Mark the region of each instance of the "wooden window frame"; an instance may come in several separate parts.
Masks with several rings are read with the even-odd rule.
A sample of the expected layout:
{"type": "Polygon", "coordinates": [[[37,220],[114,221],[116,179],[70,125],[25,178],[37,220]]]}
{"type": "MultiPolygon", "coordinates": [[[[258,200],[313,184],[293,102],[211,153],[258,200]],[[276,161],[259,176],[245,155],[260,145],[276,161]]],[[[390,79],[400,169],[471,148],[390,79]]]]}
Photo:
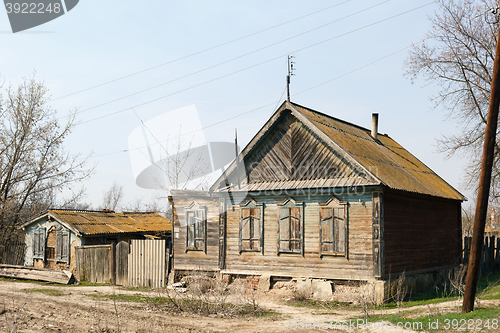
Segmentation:
{"type": "Polygon", "coordinates": [[[56,238],[55,259],[56,263],[59,262],[70,264],[70,230],[63,227],[56,230],[56,238]]]}
{"type": "Polygon", "coordinates": [[[240,204],[239,237],[239,253],[246,252],[261,252],[263,255],[264,243],[264,207],[263,203],[258,203],[251,199],[240,204]],[[243,239],[243,231],[244,219],[246,219],[243,212],[247,210],[251,211],[248,213],[249,227],[249,239],[243,239]],[[255,229],[255,221],[261,221],[257,229],[259,230],[259,237],[257,238],[253,237],[255,229]],[[243,243],[247,240],[251,248],[244,248],[243,243]],[[257,241],[259,242],[259,246],[253,249],[253,244],[257,241]],[[255,209],[259,209],[260,213],[255,214],[255,209]],[[254,214],[251,214],[253,210],[254,214]]]}
{"type": "Polygon", "coordinates": [[[34,229],[33,248],[33,259],[40,259],[45,260],[46,237],[46,228],[42,228],[38,227],[34,229]]]}
{"type": "Polygon", "coordinates": [[[282,253],[287,253],[304,255],[304,208],[304,204],[301,202],[297,202],[292,198],[288,198],[283,201],[277,203],[278,210],[277,223],[277,249],[278,255],[282,253]],[[300,227],[299,234],[300,234],[298,238],[291,238],[291,233],[290,228],[292,225],[292,220],[298,218],[293,216],[292,209],[298,209],[299,215],[299,220],[297,225],[300,227]],[[288,224],[288,239],[282,238],[281,231],[281,227],[280,229],[282,223],[288,224]],[[292,249],[292,242],[298,242],[299,242],[297,249],[292,249]],[[281,242],[288,242],[288,247],[286,248],[282,247],[281,242]]]}
{"type": "Polygon", "coordinates": [[[320,257],[329,256],[344,257],[348,258],[348,241],[349,237],[348,218],[348,202],[340,200],[334,196],[332,196],[326,201],[319,204],[319,235],[320,257]],[[332,247],[332,251],[324,250],[325,244],[332,247]],[[324,235],[326,231],[327,231],[330,240],[326,241],[324,235]],[[338,243],[343,235],[343,245],[338,243]],[[337,229],[340,233],[336,236],[337,229]],[[339,226],[343,220],[343,226],[339,226]],[[331,230],[325,230],[327,228],[331,230]]]}
{"type": "Polygon", "coordinates": [[[205,206],[201,206],[194,202],[185,210],[186,228],[186,248],[185,252],[192,251],[201,251],[207,253],[207,211],[205,206]],[[193,245],[190,245],[189,231],[190,225],[190,218],[192,215],[194,219],[198,218],[199,222],[194,221],[194,235],[193,245]],[[198,245],[201,241],[202,245],[198,245]]]}

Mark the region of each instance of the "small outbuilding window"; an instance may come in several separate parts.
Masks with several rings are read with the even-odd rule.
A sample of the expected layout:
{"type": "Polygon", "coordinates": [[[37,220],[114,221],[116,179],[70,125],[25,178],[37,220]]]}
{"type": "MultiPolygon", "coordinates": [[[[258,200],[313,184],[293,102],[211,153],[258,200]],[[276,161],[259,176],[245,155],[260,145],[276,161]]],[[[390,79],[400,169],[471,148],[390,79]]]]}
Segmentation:
{"type": "Polygon", "coordinates": [[[263,203],[257,203],[252,199],[240,204],[240,225],[239,232],[240,240],[239,244],[240,252],[245,251],[262,251],[263,247],[263,203]]]}
{"type": "Polygon", "coordinates": [[[186,209],[186,251],[190,250],[199,251],[206,251],[206,230],[207,228],[206,207],[199,206],[195,201],[190,207],[186,209]]]}
{"type": "Polygon", "coordinates": [[[46,229],[44,228],[36,228],[34,231],[34,244],[33,248],[34,248],[33,258],[37,259],[41,259],[44,260],[45,258],[45,249],[46,229]]]}
{"type": "Polygon", "coordinates": [[[69,263],[70,241],[70,234],[69,230],[62,228],[56,231],[56,243],[55,258],[56,262],[60,262],[69,263]]]}
{"type": "Polygon", "coordinates": [[[279,213],[278,224],[278,253],[298,253],[303,254],[303,204],[296,202],[293,199],[289,198],[278,204],[279,213]]]}
{"type": "Polygon", "coordinates": [[[348,239],[347,234],[347,203],[339,200],[333,196],[324,203],[320,204],[320,251],[321,255],[346,256],[348,239]]]}

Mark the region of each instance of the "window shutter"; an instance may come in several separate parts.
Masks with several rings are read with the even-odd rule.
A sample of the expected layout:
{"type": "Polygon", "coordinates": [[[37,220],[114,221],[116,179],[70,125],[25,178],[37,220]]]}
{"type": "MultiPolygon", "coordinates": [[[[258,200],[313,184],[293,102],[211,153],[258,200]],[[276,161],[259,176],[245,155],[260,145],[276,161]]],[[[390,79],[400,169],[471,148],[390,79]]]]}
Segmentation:
{"type": "Polygon", "coordinates": [[[333,208],[320,208],[320,220],[321,248],[321,252],[324,253],[333,252],[334,250],[333,246],[334,241],[333,236],[333,208]]]}
{"type": "Polygon", "coordinates": [[[262,215],[261,216],[262,212],[261,208],[255,208],[251,210],[253,211],[252,218],[252,248],[258,250],[262,249],[261,248],[261,235],[262,223],[261,219],[262,215]]]}
{"type": "Polygon", "coordinates": [[[335,248],[334,251],[340,254],[346,254],[346,227],[345,210],[345,206],[339,208],[335,208],[334,225],[335,248]]]}
{"type": "Polygon", "coordinates": [[[45,257],[45,229],[41,228],[42,229],[35,229],[34,232],[33,257],[39,259],[44,259],[45,257]]]}
{"type": "Polygon", "coordinates": [[[68,263],[69,263],[70,244],[70,240],[69,236],[70,236],[69,230],[63,230],[62,233],[62,250],[61,261],[68,263]]]}
{"type": "Polygon", "coordinates": [[[40,240],[39,237],[39,230],[35,230],[34,233],[34,257],[38,257],[39,255],[40,240]]]}
{"type": "Polygon", "coordinates": [[[290,210],[290,250],[295,251],[300,251],[301,245],[301,219],[300,208],[291,207],[290,210]]]}
{"type": "Polygon", "coordinates": [[[280,207],[280,215],[278,233],[278,251],[288,251],[290,248],[289,224],[289,208],[287,207],[280,207]]]}
{"type": "Polygon", "coordinates": [[[62,260],[63,250],[63,230],[57,230],[56,233],[56,249],[55,258],[56,262],[62,260]]]}
{"type": "Polygon", "coordinates": [[[251,235],[250,236],[251,209],[249,208],[242,208],[241,211],[240,235],[240,251],[243,250],[247,250],[251,249],[250,241],[251,235]]]}

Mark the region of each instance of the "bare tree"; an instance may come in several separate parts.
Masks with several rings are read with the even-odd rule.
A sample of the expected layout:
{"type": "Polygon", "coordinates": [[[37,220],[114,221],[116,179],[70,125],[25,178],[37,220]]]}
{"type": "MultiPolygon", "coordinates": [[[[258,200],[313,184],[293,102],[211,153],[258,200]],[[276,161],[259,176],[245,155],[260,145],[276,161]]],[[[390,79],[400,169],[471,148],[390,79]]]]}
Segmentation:
{"type": "MultiPolygon", "coordinates": [[[[422,75],[429,83],[438,85],[438,93],[432,97],[437,106],[445,107],[449,113],[449,117],[457,121],[461,127],[459,134],[442,137],[438,143],[440,150],[449,156],[460,154],[470,161],[466,171],[467,176],[466,185],[470,188],[476,187],[479,177],[487,114],[496,42],[496,34],[499,24],[491,9],[498,7],[497,0],[438,0],[440,10],[430,18],[433,26],[427,35],[429,39],[425,42],[415,46],[406,62],[406,74],[414,78],[422,75]]],[[[495,146],[495,159],[492,178],[492,197],[500,198],[500,146],[495,146]]]]}
{"type": "Polygon", "coordinates": [[[123,190],[123,185],[119,185],[117,182],[113,182],[112,186],[108,190],[103,192],[103,201],[100,207],[100,209],[106,209],[110,210],[115,211],[122,200],[124,195],[123,190]]]}
{"type": "Polygon", "coordinates": [[[211,171],[207,154],[207,147],[193,147],[193,141],[181,134],[180,129],[178,136],[171,139],[172,144],[167,147],[163,147],[164,155],[162,168],[166,177],[168,184],[168,189],[189,189],[193,190],[200,189],[205,189],[208,187],[207,174],[211,171]]]}
{"type": "Polygon", "coordinates": [[[48,90],[44,85],[32,79],[27,79],[16,89],[9,87],[6,91],[6,98],[0,97],[0,242],[6,240],[13,233],[16,226],[47,208],[52,203],[57,192],[69,187],[76,182],[86,179],[92,173],[85,166],[86,159],[78,155],[71,155],[64,150],[63,141],[70,133],[74,125],[74,116],[71,116],[65,124],[61,124],[56,117],[56,112],[48,106],[48,90]]]}

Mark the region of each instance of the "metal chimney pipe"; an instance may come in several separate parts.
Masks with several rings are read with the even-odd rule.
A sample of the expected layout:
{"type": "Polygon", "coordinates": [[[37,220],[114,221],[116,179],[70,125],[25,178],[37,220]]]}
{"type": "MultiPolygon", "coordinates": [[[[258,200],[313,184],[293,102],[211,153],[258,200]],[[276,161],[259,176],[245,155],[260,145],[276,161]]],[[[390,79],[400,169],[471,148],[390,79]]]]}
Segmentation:
{"type": "Polygon", "coordinates": [[[378,140],[378,113],[373,113],[372,116],[372,123],[371,136],[376,140],[378,140]]]}

